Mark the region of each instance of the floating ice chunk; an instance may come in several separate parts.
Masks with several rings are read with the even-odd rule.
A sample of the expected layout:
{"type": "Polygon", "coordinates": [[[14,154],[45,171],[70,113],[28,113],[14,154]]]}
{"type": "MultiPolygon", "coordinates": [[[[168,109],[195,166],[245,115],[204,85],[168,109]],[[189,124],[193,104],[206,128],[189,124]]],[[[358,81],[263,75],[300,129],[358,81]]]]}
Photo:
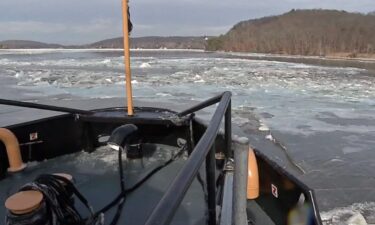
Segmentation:
{"type": "Polygon", "coordinates": [[[9,62],[9,60],[7,59],[0,59],[0,64],[8,64],[9,62]]]}
{"type": "Polygon", "coordinates": [[[232,122],[239,125],[243,125],[250,122],[251,121],[247,118],[237,117],[233,117],[232,120],[232,122]]]}
{"type": "Polygon", "coordinates": [[[248,144],[249,140],[247,137],[240,137],[235,141],[237,141],[241,144],[248,144]]]}
{"type": "Polygon", "coordinates": [[[171,94],[167,93],[156,93],[157,96],[161,96],[164,97],[169,96],[173,96],[171,94]]]}
{"type": "Polygon", "coordinates": [[[140,68],[149,68],[152,66],[148,63],[142,63],[140,66],[140,68]]]}
{"type": "Polygon", "coordinates": [[[336,158],[332,159],[331,158],[330,162],[344,162],[344,160],[336,158]]]}
{"type": "Polygon", "coordinates": [[[15,78],[22,78],[24,76],[24,72],[23,71],[19,71],[21,72],[17,72],[15,75],[15,78]]]}
{"type": "Polygon", "coordinates": [[[357,153],[363,151],[363,148],[361,147],[352,147],[348,146],[350,147],[344,147],[342,150],[342,151],[344,154],[357,153]]]}
{"type": "Polygon", "coordinates": [[[358,212],[358,213],[355,214],[348,219],[347,222],[348,225],[367,225],[367,223],[365,219],[362,214],[358,212]]]}
{"type": "Polygon", "coordinates": [[[194,79],[194,83],[204,83],[207,82],[203,79],[202,79],[200,75],[196,74],[193,79],[194,79]]]}
{"type": "Polygon", "coordinates": [[[261,123],[259,128],[257,128],[261,131],[269,131],[270,130],[268,126],[262,123],[261,123]]]}
{"type": "Polygon", "coordinates": [[[114,84],[118,85],[122,85],[126,84],[126,81],[122,80],[118,81],[114,84]]]}
{"type": "Polygon", "coordinates": [[[42,79],[42,77],[36,77],[31,81],[34,83],[40,82],[42,79]]]}
{"type": "Polygon", "coordinates": [[[140,83],[136,80],[132,80],[131,83],[133,84],[137,84],[140,83]]]}
{"type": "Polygon", "coordinates": [[[101,62],[103,64],[107,64],[111,63],[111,59],[106,59],[101,62]]]}
{"type": "Polygon", "coordinates": [[[272,141],[274,141],[274,139],[272,135],[270,134],[269,134],[265,136],[265,139],[272,141]]]}
{"type": "Polygon", "coordinates": [[[331,225],[331,224],[335,225],[339,225],[343,224],[348,225],[360,225],[375,224],[372,216],[375,209],[375,202],[366,202],[362,203],[355,203],[352,205],[345,207],[341,207],[330,210],[331,211],[321,212],[321,217],[323,221],[323,224],[331,225]]]}

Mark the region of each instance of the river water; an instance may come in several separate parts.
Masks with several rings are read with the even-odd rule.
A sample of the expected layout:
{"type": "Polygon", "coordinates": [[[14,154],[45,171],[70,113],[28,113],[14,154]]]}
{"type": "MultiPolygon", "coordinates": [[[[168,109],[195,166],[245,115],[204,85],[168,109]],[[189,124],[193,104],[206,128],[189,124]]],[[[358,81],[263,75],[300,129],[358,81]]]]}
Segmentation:
{"type": "MultiPolygon", "coordinates": [[[[323,219],[334,224],[342,224],[348,217],[360,212],[370,224],[375,222],[375,75],[373,71],[348,67],[327,67],[294,63],[246,59],[223,53],[211,53],[196,51],[132,51],[132,64],[134,96],[136,100],[169,104],[203,100],[224,91],[231,91],[233,95],[233,123],[240,128],[255,114],[262,124],[269,127],[273,137],[284,144],[290,156],[306,173],[296,175],[310,186],[315,189],[323,219]]],[[[123,59],[121,51],[113,50],[0,50],[0,98],[34,101],[82,101],[95,99],[104,101],[124,96],[123,59]]],[[[6,116],[18,110],[14,108],[0,106],[0,115],[6,116]]]]}

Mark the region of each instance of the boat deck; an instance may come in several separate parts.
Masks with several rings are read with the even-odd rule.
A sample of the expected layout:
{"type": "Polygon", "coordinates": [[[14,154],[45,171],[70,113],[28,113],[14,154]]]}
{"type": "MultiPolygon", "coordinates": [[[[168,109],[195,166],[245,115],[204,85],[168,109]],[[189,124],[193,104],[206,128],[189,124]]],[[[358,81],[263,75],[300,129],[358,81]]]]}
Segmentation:
{"type": "MultiPolygon", "coordinates": [[[[25,184],[36,178],[39,174],[52,173],[68,173],[74,176],[75,184],[78,189],[88,200],[94,210],[98,210],[104,206],[117,196],[120,192],[120,187],[118,171],[118,153],[106,147],[101,147],[92,153],[80,152],[60,157],[46,161],[29,163],[28,167],[23,171],[17,174],[10,175],[6,178],[0,181],[0,195],[4,202],[8,196],[14,193],[25,184]]],[[[135,225],[144,223],[179,170],[184,164],[186,157],[183,156],[158,172],[148,180],[138,189],[134,192],[128,195],[118,224],[130,224],[135,225]]],[[[126,187],[130,187],[154,168],[169,159],[178,149],[163,145],[159,145],[148,152],[144,152],[144,159],[140,159],[123,161],[125,181],[126,187]]],[[[195,179],[185,198],[179,208],[171,224],[204,224],[206,219],[206,206],[203,189],[199,182],[195,179]]],[[[105,214],[105,219],[106,223],[111,222],[116,206],[111,211],[105,214]]],[[[76,204],[77,208],[85,217],[87,212],[77,199],[76,204]]],[[[4,204],[0,205],[0,218],[5,218],[5,211],[4,204]]]]}

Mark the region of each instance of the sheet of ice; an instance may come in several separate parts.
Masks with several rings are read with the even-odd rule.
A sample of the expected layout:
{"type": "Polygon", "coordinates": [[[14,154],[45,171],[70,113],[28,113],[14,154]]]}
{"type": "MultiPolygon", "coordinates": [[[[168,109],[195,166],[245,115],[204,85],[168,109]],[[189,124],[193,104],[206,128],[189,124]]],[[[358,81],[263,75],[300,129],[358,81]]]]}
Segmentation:
{"type": "MultiPolygon", "coordinates": [[[[281,127],[286,131],[309,134],[319,131],[329,131],[347,129],[348,125],[329,124],[315,117],[326,110],[338,114],[344,114],[343,118],[357,117],[375,103],[375,77],[368,74],[365,70],[350,68],[332,68],[301,64],[240,59],[208,57],[198,57],[190,58],[175,56],[162,57],[135,55],[132,63],[134,83],[140,88],[135,87],[135,91],[147,88],[157,87],[161,90],[167,90],[172,86],[179,87],[190,96],[191,91],[187,87],[194,83],[196,91],[192,94],[199,96],[209,96],[206,90],[212,88],[219,90],[231,90],[236,97],[235,102],[257,105],[258,112],[262,110],[277,116],[265,120],[273,130],[281,127]],[[344,108],[337,106],[341,103],[350,107],[344,108]],[[299,124],[304,124],[304,128],[300,129],[299,124]],[[251,95],[251,103],[246,101],[251,95]],[[353,102],[351,107],[348,102],[353,102]]],[[[59,55],[51,50],[45,51],[33,51],[41,54],[54,53],[54,57],[18,57],[5,58],[0,60],[0,66],[7,68],[6,74],[17,79],[20,86],[36,87],[38,89],[50,86],[60,89],[72,88],[76,90],[82,88],[81,92],[88,96],[91,89],[92,96],[99,96],[94,92],[102,87],[113,87],[113,90],[120,90],[116,86],[124,85],[123,70],[123,58],[119,53],[110,55],[92,54],[71,50],[79,56],[64,55],[64,51],[59,55]],[[79,54],[83,54],[80,58],[79,54]]],[[[364,130],[363,126],[352,125],[350,129],[358,132],[375,130],[375,126],[371,125],[364,130]]],[[[122,96],[123,92],[113,92],[110,96],[122,96]]],[[[362,118],[372,118],[367,112],[362,118]]],[[[26,52],[16,51],[17,55],[26,52]]],[[[79,95],[78,91],[73,93],[79,95]]]]}

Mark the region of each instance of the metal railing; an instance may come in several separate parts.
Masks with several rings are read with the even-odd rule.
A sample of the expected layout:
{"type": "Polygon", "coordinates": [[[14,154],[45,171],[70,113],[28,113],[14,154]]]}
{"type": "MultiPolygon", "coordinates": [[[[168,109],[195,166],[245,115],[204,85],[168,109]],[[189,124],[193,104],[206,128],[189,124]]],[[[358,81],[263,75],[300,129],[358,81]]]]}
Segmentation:
{"type": "Polygon", "coordinates": [[[74,114],[92,114],[92,112],[91,111],[76,109],[64,107],[54,106],[41,104],[28,102],[16,101],[14,100],[0,99],[0,105],[5,105],[21,107],[32,108],[37,109],[48,110],[52,111],[69,113],[74,114]]]}
{"type": "Polygon", "coordinates": [[[170,223],[185,195],[192,183],[204,161],[206,158],[206,177],[208,197],[208,207],[209,213],[208,224],[212,225],[216,224],[216,205],[215,162],[215,150],[214,143],[219,131],[222,119],[225,117],[225,123],[224,127],[225,131],[225,139],[226,149],[225,153],[227,157],[231,156],[231,92],[225,92],[220,95],[207,100],[178,114],[180,116],[184,116],[190,114],[214,104],[219,103],[205,132],[199,141],[185,164],[166,191],[164,195],[152,212],[145,224],[148,225],[166,225],[170,223]]]}

